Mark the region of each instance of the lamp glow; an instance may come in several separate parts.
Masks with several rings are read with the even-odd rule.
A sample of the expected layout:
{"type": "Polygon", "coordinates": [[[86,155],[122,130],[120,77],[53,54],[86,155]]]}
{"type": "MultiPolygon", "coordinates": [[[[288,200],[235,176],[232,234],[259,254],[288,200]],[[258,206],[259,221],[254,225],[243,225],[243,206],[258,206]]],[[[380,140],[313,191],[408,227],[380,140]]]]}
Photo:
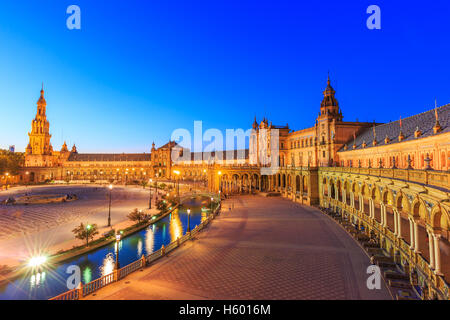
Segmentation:
{"type": "Polygon", "coordinates": [[[43,256],[36,256],[31,258],[28,263],[28,266],[33,267],[37,267],[43,264],[47,261],[47,257],[43,256]]]}

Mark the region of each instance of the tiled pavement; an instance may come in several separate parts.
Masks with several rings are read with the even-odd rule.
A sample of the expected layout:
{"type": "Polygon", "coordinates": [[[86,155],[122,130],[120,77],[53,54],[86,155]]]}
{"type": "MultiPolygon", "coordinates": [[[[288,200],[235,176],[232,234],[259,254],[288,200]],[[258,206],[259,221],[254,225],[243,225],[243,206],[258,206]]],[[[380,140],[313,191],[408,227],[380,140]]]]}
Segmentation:
{"type": "Polygon", "coordinates": [[[266,198],[258,196],[243,196],[224,202],[221,215],[195,239],[143,271],[134,273],[117,283],[111,285],[85,298],[92,299],[391,299],[383,282],[381,290],[367,290],[366,285],[366,270],[370,260],[356,242],[332,220],[314,208],[294,204],[287,200],[279,198],[266,198]],[[232,200],[235,204],[235,209],[229,212],[228,207],[232,200]]]}
{"type": "MultiPolygon", "coordinates": [[[[47,251],[69,248],[78,243],[73,243],[74,236],[71,230],[81,222],[86,223],[96,223],[100,228],[107,228],[109,192],[105,187],[93,186],[62,185],[60,186],[39,186],[14,188],[9,190],[0,192],[0,201],[12,196],[17,197],[26,193],[39,194],[75,194],[80,198],[72,202],[48,204],[20,205],[0,205],[0,265],[8,265],[13,266],[22,262],[41,250],[47,251]]],[[[148,204],[149,193],[148,189],[144,190],[140,187],[131,187],[115,186],[112,196],[111,223],[115,225],[127,220],[126,215],[134,208],[146,208],[148,204]]]]}
{"type": "MultiPolygon", "coordinates": [[[[26,189],[22,189],[18,191],[13,189],[9,192],[2,192],[0,195],[0,201],[6,199],[10,196],[16,197],[25,194],[26,192],[36,194],[75,194],[80,198],[76,201],[64,203],[26,205],[0,205],[0,240],[11,239],[22,235],[49,229],[73,221],[79,222],[87,220],[92,215],[102,211],[104,212],[108,211],[109,193],[104,187],[95,187],[57,186],[55,187],[35,187],[26,189]]],[[[117,210],[124,206],[129,208],[134,205],[137,207],[145,207],[148,202],[148,192],[141,192],[140,187],[135,190],[120,187],[113,191],[113,210],[117,210]],[[134,201],[130,205],[128,201],[134,201]]]]}

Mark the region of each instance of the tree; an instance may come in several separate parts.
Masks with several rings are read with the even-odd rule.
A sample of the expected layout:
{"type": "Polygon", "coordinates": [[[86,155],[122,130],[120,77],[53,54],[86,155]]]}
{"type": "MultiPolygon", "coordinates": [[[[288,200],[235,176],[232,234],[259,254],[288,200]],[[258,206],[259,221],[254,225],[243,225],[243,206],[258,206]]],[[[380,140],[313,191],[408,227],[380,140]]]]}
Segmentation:
{"type": "Polygon", "coordinates": [[[143,187],[144,190],[147,185],[148,184],[147,181],[145,181],[145,180],[141,182],[141,184],[143,187]]]}
{"type": "Polygon", "coordinates": [[[7,150],[0,149],[0,175],[2,175],[6,173],[8,173],[12,176],[17,175],[19,174],[20,170],[24,163],[24,154],[22,153],[15,152],[11,152],[7,150]]]}
{"type": "Polygon", "coordinates": [[[164,190],[166,186],[166,184],[165,183],[161,183],[160,186],[160,188],[164,190]]]}
{"type": "Polygon", "coordinates": [[[136,221],[139,223],[148,219],[148,215],[143,212],[141,211],[143,210],[138,210],[136,207],[131,213],[126,216],[132,221],[136,221]]]}
{"type": "Polygon", "coordinates": [[[94,236],[98,234],[98,228],[96,224],[92,224],[92,225],[89,224],[85,225],[82,223],[71,231],[75,234],[75,238],[78,239],[82,240],[86,240],[86,246],[90,245],[89,244],[89,240],[93,240],[94,236]]]}
{"type": "Polygon", "coordinates": [[[168,208],[167,206],[167,202],[165,200],[162,200],[158,201],[157,205],[157,209],[160,210],[160,213],[164,213],[167,212],[168,208]]]}

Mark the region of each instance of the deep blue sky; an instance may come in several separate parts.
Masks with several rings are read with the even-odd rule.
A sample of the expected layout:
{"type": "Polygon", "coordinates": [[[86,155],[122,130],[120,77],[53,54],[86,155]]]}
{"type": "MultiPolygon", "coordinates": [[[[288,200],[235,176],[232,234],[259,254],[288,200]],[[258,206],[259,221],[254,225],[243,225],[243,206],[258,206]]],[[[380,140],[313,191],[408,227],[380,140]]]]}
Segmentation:
{"type": "Polygon", "coordinates": [[[289,124],[294,130],[312,126],[318,112],[328,70],[346,120],[376,121],[383,122],[415,114],[433,108],[435,96],[439,105],[450,103],[450,0],[418,1],[278,1],[216,0],[135,1],[88,0],[58,1],[50,0],[10,1],[0,0],[0,148],[15,144],[19,151],[25,148],[42,80],[45,86],[48,116],[54,149],[59,149],[64,139],[70,144],[76,142],[80,152],[149,152],[153,140],[159,145],[165,143],[175,128],[192,128],[194,120],[203,120],[203,128],[249,128],[256,114],[259,120],[265,115],[276,124],[289,124]],[[382,13],[381,30],[367,30],[366,25],[366,8],[371,4],[380,5],[382,13]],[[81,7],[81,30],[67,30],[66,25],[66,9],[72,3],[81,7]]]}

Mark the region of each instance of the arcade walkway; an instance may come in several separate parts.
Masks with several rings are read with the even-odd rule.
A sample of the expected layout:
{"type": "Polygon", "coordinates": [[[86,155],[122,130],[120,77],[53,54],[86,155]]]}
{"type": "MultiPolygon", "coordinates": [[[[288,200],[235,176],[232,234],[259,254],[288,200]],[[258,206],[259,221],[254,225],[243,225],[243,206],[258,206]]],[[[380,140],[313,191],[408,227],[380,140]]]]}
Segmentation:
{"type": "Polygon", "coordinates": [[[339,299],[391,299],[383,281],[381,290],[367,290],[366,285],[366,269],[369,264],[369,259],[364,252],[345,231],[328,217],[314,208],[297,205],[286,199],[255,196],[240,196],[224,202],[222,212],[198,237],[144,270],[135,272],[119,282],[106,287],[87,297],[87,299],[339,299]],[[234,204],[234,210],[227,209],[234,204]]]}

